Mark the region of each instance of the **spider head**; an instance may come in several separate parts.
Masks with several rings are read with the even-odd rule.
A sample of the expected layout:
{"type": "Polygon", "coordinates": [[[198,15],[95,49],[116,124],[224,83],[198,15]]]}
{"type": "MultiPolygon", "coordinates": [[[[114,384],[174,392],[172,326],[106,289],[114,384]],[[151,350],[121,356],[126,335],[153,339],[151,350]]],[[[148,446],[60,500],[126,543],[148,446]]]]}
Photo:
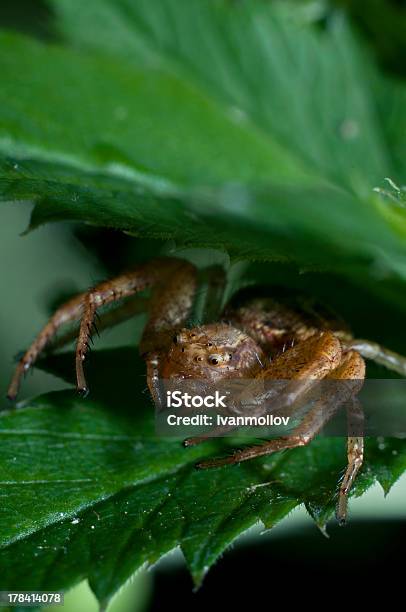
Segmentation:
{"type": "Polygon", "coordinates": [[[224,378],[241,378],[255,375],[265,364],[265,358],[261,350],[254,340],[236,328],[226,324],[218,323],[189,329],[182,329],[174,336],[163,367],[162,378],[167,379],[202,379],[215,381],[224,378]]]}

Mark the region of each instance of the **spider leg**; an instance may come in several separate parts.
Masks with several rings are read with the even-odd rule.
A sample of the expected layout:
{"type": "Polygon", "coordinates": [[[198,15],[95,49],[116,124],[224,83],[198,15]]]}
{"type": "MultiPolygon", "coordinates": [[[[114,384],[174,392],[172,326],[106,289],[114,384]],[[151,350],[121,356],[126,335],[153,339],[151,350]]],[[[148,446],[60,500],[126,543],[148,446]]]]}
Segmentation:
{"type": "MultiPolygon", "coordinates": [[[[34,363],[40,354],[53,338],[61,325],[81,317],[76,353],[77,388],[81,393],[87,393],[87,387],[83,369],[83,364],[87,351],[95,316],[99,308],[105,305],[133,295],[139,291],[155,285],[162,281],[163,286],[168,279],[183,278],[185,271],[194,278],[194,267],[187,262],[173,258],[163,258],[151,261],[108,281],[101,283],[86,293],[80,294],[59,308],[34,341],[18,364],[8,390],[8,397],[14,400],[18,392],[22,376],[34,363]]],[[[153,304],[148,330],[152,331],[160,325],[166,327],[159,316],[157,304],[153,304]]],[[[169,305],[162,312],[165,319],[169,305]]],[[[151,349],[155,347],[151,341],[151,349]]],[[[158,340],[162,338],[158,333],[158,340]]]]}
{"type": "Polygon", "coordinates": [[[154,291],[150,301],[149,317],[141,339],[140,350],[146,361],[147,371],[147,383],[154,403],[158,410],[163,408],[162,391],[160,381],[160,359],[161,355],[172,341],[173,336],[177,329],[183,327],[186,323],[191,311],[196,291],[197,279],[197,272],[195,267],[186,261],[176,260],[178,264],[176,270],[172,270],[167,276],[164,283],[160,283],[154,287],[154,291]]]}
{"type": "Polygon", "coordinates": [[[340,364],[342,354],[341,347],[341,343],[333,333],[329,331],[325,331],[314,335],[288,349],[273,360],[267,369],[261,371],[261,377],[265,379],[282,380],[286,379],[293,380],[318,380],[323,378],[333,370],[340,364]]]}
{"type": "Polygon", "coordinates": [[[390,350],[378,344],[368,340],[358,339],[354,339],[346,345],[350,349],[358,351],[364,358],[369,359],[383,366],[404,376],[406,376],[406,357],[390,350]]]}
{"type": "MultiPolygon", "coordinates": [[[[364,439],[363,435],[349,435],[347,442],[347,468],[340,486],[339,495],[336,512],[337,521],[342,525],[346,522],[348,502],[348,495],[350,490],[363,463],[364,447],[364,439]]],[[[360,433],[360,425],[363,425],[364,417],[363,411],[360,402],[354,397],[347,408],[348,415],[349,427],[352,433],[355,426],[356,433],[360,433]]]]}
{"type": "Polygon", "coordinates": [[[203,434],[199,436],[188,438],[182,443],[187,447],[191,446],[195,446],[199,444],[204,442],[209,441],[213,438],[217,437],[221,437],[226,434],[236,429],[238,427],[229,425],[231,426],[219,426],[215,428],[208,434],[203,434]]]}
{"type": "Polygon", "coordinates": [[[259,375],[245,390],[241,395],[242,402],[251,410],[269,406],[274,411],[283,409],[288,414],[298,400],[302,400],[320,380],[326,376],[340,364],[342,353],[340,342],[332,332],[326,331],[314,335],[288,349],[273,360],[268,367],[260,371],[259,375]],[[263,393],[258,388],[258,383],[261,379],[265,381],[273,381],[272,385],[265,385],[263,393]]]}
{"type": "Polygon", "coordinates": [[[35,362],[40,354],[54,337],[61,326],[80,317],[84,296],[86,294],[80,294],[67,302],[57,310],[41,331],[24,355],[19,361],[16,367],[8,389],[7,396],[10,400],[16,399],[21,382],[23,376],[35,362]]]}
{"type": "Polygon", "coordinates": [[[79,333],[76,351],[76,363],[77,385],[78,391],[84,394],[88,392],[83,369],[83,363],[88,347],[88,343],[92,326],[97,309],[104,305],[131,295],[150,286],[154,285],[154,292],[150,302],[149,318],[141,340],[140,350],[147,363],[147,375],[148,385],[154,398],[159,402],[159,395],[157,384],[159,377],[159,353],[168,343],[176,327],[184,322],[190,309],[195,289],[195,268],[185,260],[169,259],[154,260],[141,267],[99,285],[85,296],[83,312],[79,333]]]}
{"type": "Polygon", "coordinates": [[[156,283],[150,301],[148,320],[143,333],[140,344],[140,351],[143,356],[151,352],[155,353],[166,348],[172,340],[174,332],[185,324],[190,313],[194,297],[196,292],[197,276],[196,268],[191,264],[183,260],[169,259],[164,259],[159,261],[161,267],[160,276],[163,277],[163,270],[166,266],[164,282],[156,283]],[[167,262],[173,262],[170,267],[167,262]]]}
{"type": "Polygon", "coordinates": [[[82,304],[82,315],[76,348],[76,367],[77,389],[81,394],[86,395],[88,392],[83,365],[88,349],[97,310],[101,307],[132,295],[136,292],[146,288],[152,283],[147,274],[139,269],[121,275],[113,279],[99,284],[85,294],[82,304]]]}
{"type": "MultiPolygon", "coordinates": [[[[135,298],[131,298],[112,310],[101,314],[98,318],[97,323],[97,331],[100,332],[105,329],[115,326],[137,315],[148,311],[149,300],[140,296],[136,296],[135,298]]],[[[47,351],[54,351],[63,347],[77,339],[78,329],[77,328],[70,330],[59,337],[49,342],[46,348],[47,351]]]]}
{"type": "Polygon", "coordinates": [[[160,373],[159,369],[160,363],[160,353],[149,353],[146,359],[147,375],[147,382],[150,393],[154,404],[157,410],[161,410],[164,404],[162,395],[162,391],[160,381],[160,373]]]}

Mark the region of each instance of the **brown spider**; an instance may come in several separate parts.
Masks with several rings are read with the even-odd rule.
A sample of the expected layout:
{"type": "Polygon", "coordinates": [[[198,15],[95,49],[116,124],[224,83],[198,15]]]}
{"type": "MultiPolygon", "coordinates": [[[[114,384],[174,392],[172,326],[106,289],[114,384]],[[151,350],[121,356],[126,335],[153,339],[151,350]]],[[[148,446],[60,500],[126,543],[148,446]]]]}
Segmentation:
{"type": "MultiPolygon", "coordinates": [[[[150,261],[71,299],[57,310],[18,363],[8,391],[8,397],[13,400],[17,395],[22,376],[33,364],[63,324],[80,318],[80,326],[76,349],[77,390],[86,395],[87,389],[83,366],[96,313],[99,308],[150,287],[154,288],[149,305],[149,318],[141,340],[140,351],[146,362],[148,386],[155,403],[160,404],[159,383],[161,379],[178,380],[195,379],[215,382],[226,379],[282,380],[303,383],[299,395],[307,390],[306,382],[324,379],[358,381],[362,384],[365,376],[364,356],[406,376],[406,358],[369,341],[354,339],[344,323],[309,298],[276,294],[271,297],[253,297],[242,292],[226,309],[219,322],[186,329],[185,325],[190,314],[197,287],[197,270],[193,265],[181,259],[163,258],[150,261]]],[[[237,451],[233,455],[200,463],[201,468],[214,467],[243,461],[282,450],[308,444],[331,416],[329,411],[321,421],[318,413],[310,411],[309,415],[290,435],[237,451]]],[[[345,522],[348,492],[363,462],[363,437],[351,435],[348,439],[348,466],[340,486],[337,513],[340,522],[345,522]]],[[[128,301],[114,311],[114,321],[128,318],[134,310],[128,301]]],[[[297,400],[297,394],[285,393],[283,404],[287,407],[297,400]]],[[[196,444],[205,438],[186,440],[187,445],[196,444]]],[[[106,325],[112,323],[111,313],[107,313],[106,325]]]]}

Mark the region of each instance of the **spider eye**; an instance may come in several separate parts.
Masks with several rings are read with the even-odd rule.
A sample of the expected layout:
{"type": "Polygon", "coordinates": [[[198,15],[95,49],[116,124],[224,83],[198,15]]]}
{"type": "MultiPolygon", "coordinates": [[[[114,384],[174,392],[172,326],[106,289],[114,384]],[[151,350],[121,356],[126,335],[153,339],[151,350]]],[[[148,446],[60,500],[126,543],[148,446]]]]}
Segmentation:
{"type": "Polygon", "coordinates": [[[173,343],[176,344],[178,343],[178,338],[176,334],[173,338],[173,343]]]}
{"type": "Polygon", "coordinates": [[[208,342],[207,345],[208,347],[212,347],[213,345],[213,343],[212,342],[208,342]]]}
{"type": "Polygon", "coordinates": [[[211,365],[218,365],[220,363],[221,357],[218,355],[213,355],[209,357],[209,361],[211,365]]]}

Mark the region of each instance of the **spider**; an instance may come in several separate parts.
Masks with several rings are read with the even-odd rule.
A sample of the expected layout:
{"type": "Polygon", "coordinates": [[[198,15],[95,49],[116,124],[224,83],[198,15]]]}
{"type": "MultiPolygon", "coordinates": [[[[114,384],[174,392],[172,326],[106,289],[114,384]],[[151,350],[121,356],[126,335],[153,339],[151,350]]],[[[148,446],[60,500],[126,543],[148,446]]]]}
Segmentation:
{"type": "MultiPolygon", "coordinates": [[[[288,407],[307,391],[309,380],[359,381],[358,389],[365,377],[365,357],[406,376],[406,358],[370,341],[355,339],[343,321],[309,297],[272,290],[266,294],[253,290],[240,292],[225,308],[219,321],[189,328],[186,327],[198,286],[197,269],[189,262],[176,258],[157,258],[105,282],[69,300],[56,311],[18,363],[8,390],[8,399],[16,399],[23,374],[34,364],[41,352],[50,345],[60,327],[69,322],[80,319],[76,350],[77,391],[85,395],[88,391],[83,367],[96,314],[102,306],[130,297],[147,288],[153,289],[149,304],[149,317],[140,342],[140,352],[146,363],[148,388],[156,405],[161,405],[160,380],[165,379],[175,381],[194,379],[214,382],[226,379],[242,379],[286,381],[285,393],[282,389],[282,404],[288,407]],[[301,383],[296,393],[289,392],[289,382],[301,383]]],[[[274,439],[235,451],[231,456],[206,460],[197,465],[201,468],[211,468],[240,462],[279,451],[309,444],[331,415],[328,410],[321,420],[316,409],[288,436],[274,439]]],[[[348,494],[363,461],[363,437],[349,435],[347,446],[347,468],[339,487],[337,509],[337,518],[341,524],[346,520],[348,494]]],[[[128,301],[106,316],[105,325],[130,317],[134,309],[128,301]]],[[[186,445],[197,444],[205,438],[193,438],[185,441],[186,445]]]]}

